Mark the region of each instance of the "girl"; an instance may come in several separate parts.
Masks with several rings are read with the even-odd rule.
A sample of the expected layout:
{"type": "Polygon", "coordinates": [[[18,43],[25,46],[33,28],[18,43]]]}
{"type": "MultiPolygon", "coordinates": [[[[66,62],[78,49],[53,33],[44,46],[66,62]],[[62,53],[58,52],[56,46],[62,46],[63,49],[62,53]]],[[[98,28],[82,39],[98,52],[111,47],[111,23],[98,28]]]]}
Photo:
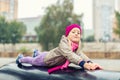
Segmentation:
{"type": "Polygon", "coordinates": [[[50,67],[53,66],[57,66],[61,65],[60,67],[61,69],[68,68],[66,67],[70,64],[68,63],[73,63],[80,66],[81,67],[88,70],[93,70],[98,69],[96,68],[103,69],[97,64],[92,62],[85,54],[81,52],[80,48],[81,42],[80,40],[82,32],[81,26],[80,26],[77,24],[72,24],[68,26],[65,29],[65,35],[62,36],[60,41],[59,46],[47,52],[40,52],[37,50],[34,52],[33,57],[24,57],[22,54],[18,55],[17,60],[16,58],[16,63],[19,64],[23,63],[27,63],[37,66],[46,66],[50,67]]]}

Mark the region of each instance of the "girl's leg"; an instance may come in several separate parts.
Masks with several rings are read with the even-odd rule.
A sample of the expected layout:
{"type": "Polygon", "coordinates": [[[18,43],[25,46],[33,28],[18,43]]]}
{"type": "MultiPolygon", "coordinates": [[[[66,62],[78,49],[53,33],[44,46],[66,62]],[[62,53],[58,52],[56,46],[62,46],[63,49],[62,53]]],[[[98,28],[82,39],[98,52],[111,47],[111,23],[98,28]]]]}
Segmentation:
{"type": "Polygon", "coordinates": [[[25,63],[32,64],[32,61],[35,59],[32,57],[27,56],[29,57],[24,57],[20,59],[19,58],[20,63],[25,63]]]}
{"type": "Polygon", "coordinates": [[[41,54],[35,57],[24,57],[19,60],[21,63],[27,63],[37,66],[45,66],[44,60],[43,60],[46,54],[47,53],[41,53],[41,54]]]}
{"type": "Polygon", "coordinates": [[[23,54],[19,54],[16,59],[16,63],[18,64],[22,64],[21,63],[19,60],[24,57],[23,54]]]}
{"type": "Polygon", "coordinates": [[[33,57],[35,57],[39,55],[40,53],[36,48],[33,53],[33,57]]]}
{"type": "Polygon", "coordinates": [[[42,52],[44,53],[41,53],[33,59],[32,64],[38,66],[45,66],[44,59],[44,58],[47,53],[46,52],[42,52]]]}

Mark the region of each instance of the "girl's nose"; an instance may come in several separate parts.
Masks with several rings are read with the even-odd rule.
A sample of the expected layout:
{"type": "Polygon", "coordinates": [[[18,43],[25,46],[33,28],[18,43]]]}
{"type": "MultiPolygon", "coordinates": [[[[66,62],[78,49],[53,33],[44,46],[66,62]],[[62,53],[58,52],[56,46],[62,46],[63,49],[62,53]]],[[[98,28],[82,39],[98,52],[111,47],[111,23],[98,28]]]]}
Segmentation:
{"type": "Polygon", "coordinates": [[[76,35],[79,33],[75,32],[76,35]]]}

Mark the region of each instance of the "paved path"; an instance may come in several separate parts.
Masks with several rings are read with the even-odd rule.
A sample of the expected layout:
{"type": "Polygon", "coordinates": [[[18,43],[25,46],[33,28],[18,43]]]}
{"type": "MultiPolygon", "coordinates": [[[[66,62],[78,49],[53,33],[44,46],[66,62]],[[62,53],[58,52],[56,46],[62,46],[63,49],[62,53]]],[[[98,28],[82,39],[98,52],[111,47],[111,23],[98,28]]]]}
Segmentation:
{"type": "MultiPolygon", "coordinates": [[[[120,71],[120,59],[92,59],[92,61],[97,63],[101,65],[101,67],[102,65],[104,69],[107,70],[120,71]]],[[[16,61],[15,60],[15,58],[0,58],[0,66],[1,66],[10,62],[16,61]]]]}
{"type": "Polygon", "coordinates": [[[94,62],[98,63],[106,70],[120,71],[120,59],[93,59],[94,62]]]}
{"type": "Polygon", "coordinates": [[[11,62],[15,61],[15,58],[0,58],[0,66],[5,65],[3,64],[7,64],[11,62]]]}

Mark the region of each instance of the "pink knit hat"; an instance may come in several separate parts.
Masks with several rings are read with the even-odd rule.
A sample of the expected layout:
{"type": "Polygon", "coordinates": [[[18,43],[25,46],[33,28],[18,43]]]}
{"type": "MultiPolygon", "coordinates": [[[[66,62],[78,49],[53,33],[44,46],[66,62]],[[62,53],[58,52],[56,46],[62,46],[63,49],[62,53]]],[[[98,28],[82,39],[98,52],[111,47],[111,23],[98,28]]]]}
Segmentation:
{"type": "Polygon", "coordinates": [[[68,26],[65,28],[65,36],[67,37],[70,31],[74,28],[78,28],[80,31],[80,35],[82,32],[82,30],[80,25],[76,24],[72,24],[68,26]]]}

